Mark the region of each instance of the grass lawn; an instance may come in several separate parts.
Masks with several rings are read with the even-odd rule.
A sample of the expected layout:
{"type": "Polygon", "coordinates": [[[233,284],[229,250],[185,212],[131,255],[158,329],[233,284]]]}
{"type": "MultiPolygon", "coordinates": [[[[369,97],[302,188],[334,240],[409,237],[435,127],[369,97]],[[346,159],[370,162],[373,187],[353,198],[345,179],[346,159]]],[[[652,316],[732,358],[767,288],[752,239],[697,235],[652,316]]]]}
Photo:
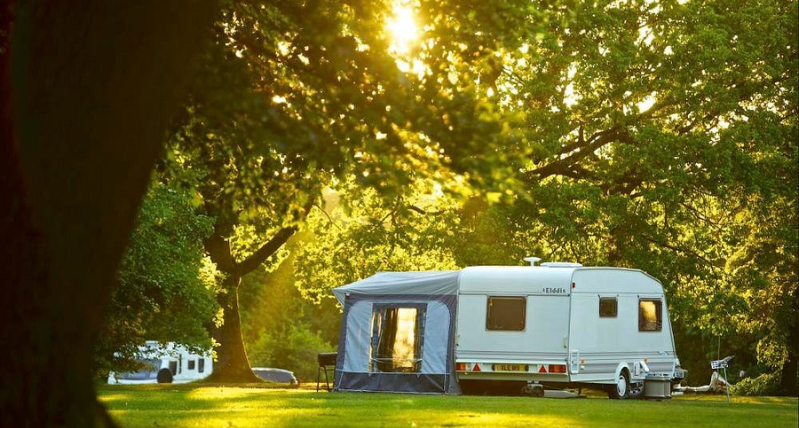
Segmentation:
{"type": "Polygon", "coordinates": [[[432,396],[394,394],[316,392],[312,389],[279,389],[259,387],[234,387],[219,385],[188,384],[180,385],[103,386],[99,388],[100,399],[110,411],[111,415],[125,427],[323,427],[332,426],[365,427],[605,427],[627,426],[648,427],[662,426],[687,427],[765,427],[769,428],[798,427],[797,398],[767,397],[733,397],[730,405],[723,395],[699,396],[685,396],[663,401],[628,400],[624,401],[608,400],[602,395],[568,399],[516,397],[432,396]]]}

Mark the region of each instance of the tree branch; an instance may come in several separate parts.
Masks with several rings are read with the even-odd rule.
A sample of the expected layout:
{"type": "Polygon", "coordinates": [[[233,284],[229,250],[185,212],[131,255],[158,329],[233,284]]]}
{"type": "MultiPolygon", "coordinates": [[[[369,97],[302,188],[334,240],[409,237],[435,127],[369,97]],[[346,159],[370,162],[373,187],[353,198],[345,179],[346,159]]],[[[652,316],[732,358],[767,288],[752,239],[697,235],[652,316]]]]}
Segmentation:
{"type": "Polygon", "coordinates": [[[695,251],[675,245],[670,244],[661,240],[654,238],[646,234],[641,234],[642,237],[647,241],[658,246],[680,253],[684,255],[698,259],[705,263],[712,271],[716,272],[717,268],[709,259],[695,251]]]}
{"type": "Polygon", "coordinates": [[[441,210],[432,212],[429,212],[416,206],[412,204],[410,204],[407,208],[419,214],[424,215],[437,216],[442,214],[446,211],[445,210],[441,210]]]}
{"type": "Polygon", "coordinates": [[[625,136],[622,128],[615,126],[607,130],[595,133],[586,141],[581,137],[573,143],[563,147],[557,154],[562,155],[568,153],[572,153],[567,156],[551,163],[532,170],[526,173],[527,179],[540,179],[555,175],[562,175],[577,179],[589,177],[590,172],[577,164],[577,162],[586,157],[593,154],[599,148],[613,141],[618,140],[630,141],[629,136],[625,136]]]}
{"type": "Polygon", "coordinates": [[[533,170],[526,173],[527,178],[531,180],[544,178],[556,175],[564,176],[576,179],[588,178],[591,174],[591,172],[579,165],[569,163],[565,161],[570,159],[565,159],[562,161],[558,161],[533,170]]]}
{"type": "Polygon", "coordinates": [[[625,195],[629,196],[644,183],[644,179],[641,173],[636,169],[625,171],[624,175],[610,182],[602,183],[599,187],[607,194],[625,195]]]}
{"type": "Polygon", "coordinates": [[[298,226],[283,227],[267,242],[263,245],[254,253],[243,261],[235,266],[235,270],[238,275],[242,276],[254,270],[269,257],[278,251],[298,229],[298,226]]]}
{"type": "Polygon", "coordinates": [[[229,242],[224,238],[215,230],[213,234],[205,241],[204,246],[210,257],[220,270],[226,273],[236,272],[236,264],[231,254],[229,242]]]}
{"type": "Polygon", "coordinates": [[[316,204],[313,206],[315,207],[321,211],[327,218],[330,224],[340,230],[341,230],[341,228],[332,218],[320,205],[316,204]]]}
{"type": "MultiPolygon", "coordinates": [[[[242,276],[254,270],[269,257],[278,251],[288,240],[292,236],[299,230],[298,226],[282,227],[270,240],[263,245],[254,253],[241,262],[236,264],[235,269],[236,274],[242,276]]],[[[308,214],[314,205],[313,198],[303,208],[301,216],[297,221],[303,220],[308,214]]]]}

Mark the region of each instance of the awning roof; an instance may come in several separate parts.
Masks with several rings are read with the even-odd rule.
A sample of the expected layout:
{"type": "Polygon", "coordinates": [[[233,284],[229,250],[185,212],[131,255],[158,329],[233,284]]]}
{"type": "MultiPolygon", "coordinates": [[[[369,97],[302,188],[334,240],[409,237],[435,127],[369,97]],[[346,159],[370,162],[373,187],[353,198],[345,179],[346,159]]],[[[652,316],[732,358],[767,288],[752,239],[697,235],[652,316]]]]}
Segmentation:
{"type": "Polygon", "coordinates": [[[343,306],[346,295],[352,293],[374,295],[456,295],[458,291],[458,284],[460,271],[424,271],[420,272],[381,272],[359,281],[333,289],[335,296],[343,306]]]}

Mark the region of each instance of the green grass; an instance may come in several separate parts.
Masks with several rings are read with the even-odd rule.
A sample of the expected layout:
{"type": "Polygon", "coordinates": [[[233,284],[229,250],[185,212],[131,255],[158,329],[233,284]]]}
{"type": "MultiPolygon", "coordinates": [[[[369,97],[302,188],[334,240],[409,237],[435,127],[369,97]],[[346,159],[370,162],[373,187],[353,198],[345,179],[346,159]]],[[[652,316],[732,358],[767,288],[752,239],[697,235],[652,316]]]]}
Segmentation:
{"type": "Polygon", "coordinates": [[[687,396],[661,401],[628,400],[624,401],[609,400],[600,395],[577,399],[560,399],[517,397],[429,396],[398,394],[347,393],[316,392],[306,386],[299,389],[278,389],[260,384],[241,387],[201,384],[184,385],[102,386],[99,390],[100,400],[107,406],[112,416],[125,427],[315,427],[326,426],[369,427],[598,427],[632,426],[713,427],[797,427],[797,399],[777,397],[733,397],[730,405],[723,395],[687,396]]]}

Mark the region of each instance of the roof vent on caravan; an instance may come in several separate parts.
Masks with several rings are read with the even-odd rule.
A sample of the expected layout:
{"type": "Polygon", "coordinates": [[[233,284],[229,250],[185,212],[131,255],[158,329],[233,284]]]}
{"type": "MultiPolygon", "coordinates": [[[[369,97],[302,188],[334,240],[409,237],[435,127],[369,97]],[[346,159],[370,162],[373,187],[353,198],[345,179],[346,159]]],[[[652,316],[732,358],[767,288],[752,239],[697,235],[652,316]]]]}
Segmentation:
{"type": "Polygon", "coordinates": [[[534,257],[526,257],[522,260],[529,262],[530,264],[530,266],[536,266],[536,263],[540,261],[541,259],[542,258],[534,257]]]}
{"type": "Polygon", "coordinates": [[[570,262],[546,262],[541,264],[542,267],[580,267],[584,266],[580,263],[570,262]]]}

